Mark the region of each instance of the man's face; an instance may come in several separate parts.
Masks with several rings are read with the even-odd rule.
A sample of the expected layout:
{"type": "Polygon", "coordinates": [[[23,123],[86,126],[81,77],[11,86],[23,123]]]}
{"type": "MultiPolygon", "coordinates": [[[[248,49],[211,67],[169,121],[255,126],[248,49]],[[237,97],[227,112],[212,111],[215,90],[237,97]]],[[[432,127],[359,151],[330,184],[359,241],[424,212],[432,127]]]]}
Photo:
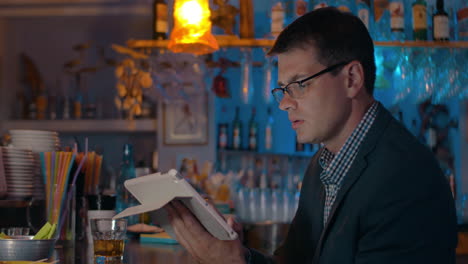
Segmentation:
{"type": "MultiPolygon", "coordinates": [[[[297,98],[293,98],[286,93],[280,103],[279,108],[288,112],[288,116],[293,129],[296,131],[298,142],[305,143],[322,143],[326,144],[332,141],[339,135],[351,113],[351,99],[347,97],[346,90],[346,79],[345,70],[340,67],[338,75],[334,75],[330,72],[321,75],[304,83],[303,94],[297,98]]],[[[293,81],[299,81],[323,70],[331,65],[323,65],[317,61],[316,48],[311,47],[306,49],[296,48],[284,53],[278,54],[278,81],[282,87],[293,81]]]]}

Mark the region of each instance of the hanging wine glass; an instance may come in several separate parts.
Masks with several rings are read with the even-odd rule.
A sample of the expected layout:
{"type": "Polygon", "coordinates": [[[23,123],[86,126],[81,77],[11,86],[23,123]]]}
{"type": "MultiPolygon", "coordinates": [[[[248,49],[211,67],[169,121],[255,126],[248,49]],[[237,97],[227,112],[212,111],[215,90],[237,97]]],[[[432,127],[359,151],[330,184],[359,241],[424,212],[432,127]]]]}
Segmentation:
{"type": "Polygon", "coordinates": [[[241,83],[240,89],[241,87],[241,101],[245,104],[247,104],[251,103],[254,91],[252,75],[252,53],[251,49],[241,49],[242,56],[240,65],[241,69],[241,83]]]}
{"type": "Polygon", "coordinates": [[[154,56],[150,63],[152,71],[151,72],[154,82],[154,86],[158,92],[163,98],[166,102],[171,100],[178,99],[183,96],[182,92],[183,84],[179,75],[178,75],[174,66],[175,58],[169,53],[162,50],[156,55],[158,56],[154,56]]]}
{"type": "Polygon", "coordinates": [[[437,85],[441,87],[440,91],[434,95],[434,103],[437,104],[445,103],[452,98],[457,96],[460,92],[461,88],[461,84],[459,82],[459,78],[460,72],[457,66],[456,53],[453,49],[449,49],[449,54],[440,58],[443,60],[441,67],[441,74],[437,78],[439,81],[437,85]]]}
{"type": "MultiPolygon", "coordinates": [[[[272,101],[272,96],[271,91],[274,87],[274,84],[272,76],[273,76],[274,61],[272,57],[267,57],[266,55],[263,70],[263,92],[262,90],[264,102],[269,105],[272,101]]],[[[264,50],[265,54],[268,50],[264,50]]]]}
{"type": "Polygon", "coordinates": [[[415,68],[414,77],[413,83],[415,88],[411,95],[413,103],[421,103],[432,97],[434,89],[434,80],[433,78],[435,67],[432,57],[432,49],[427,49],[425,48],[421,51],[415,51],[417,58],[417,64],[415,68]]]}
{"type": "Polygon", "coordinates": [[[412,83],[412,79],[413,69],[412,64],[410,61],[411,49],[407,48],[402,48],[400,54],[400,60],[396,68],[394,73],[393,80],[394,81],[393,86],[396,92],[395,91],[394,105],[398,104],[402,102],[407,98],[411,91],[412,83]]]}

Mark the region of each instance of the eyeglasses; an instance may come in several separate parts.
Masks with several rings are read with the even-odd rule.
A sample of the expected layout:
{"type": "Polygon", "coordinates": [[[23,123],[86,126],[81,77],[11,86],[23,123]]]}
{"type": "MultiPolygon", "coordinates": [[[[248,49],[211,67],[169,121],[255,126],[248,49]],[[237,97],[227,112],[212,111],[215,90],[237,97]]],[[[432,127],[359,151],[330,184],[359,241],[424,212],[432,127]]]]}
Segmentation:
{"type": "Polygon", "coordinates": [[[332,71],[336,69],[349,63],[350,62],[343,62],[336,64],[329,67],[311,76],[301,80],[292,82],[283,87],[274,88],[271,92],[273,96],[278,103],[284,98],[284,94],[287,93],[291,98],[296,99],[302,97],[304,94],[306,85],[304,85],[305,82],[324,74],[332,71]]]}

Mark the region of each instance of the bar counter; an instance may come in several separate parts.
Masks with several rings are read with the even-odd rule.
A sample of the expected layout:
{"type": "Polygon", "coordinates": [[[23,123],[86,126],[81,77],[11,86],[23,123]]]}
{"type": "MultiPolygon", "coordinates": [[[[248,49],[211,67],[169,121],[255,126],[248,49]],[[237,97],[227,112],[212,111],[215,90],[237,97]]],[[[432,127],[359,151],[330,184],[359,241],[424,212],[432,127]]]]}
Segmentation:
{"type": "MultiPolygon", "coordinates": [[[[168,264],[189,264],[196,263],[194,259],[189,254],[181,245],[148,244],[140,244],[139,239],[130,239],[126,244],[124,258],[124,264],[157,264],[161,263],[168,264]]],[[[60,264],[93,264],[93,255],[92,248],[87,247],[86,243],[78,243],[76,247],[60,248],[55,249],[54,255],[54,259],[60,259],[60,264]]],[[[468,264],[468,255],[457,255],[457,264],[468,264]]]]}
{"type": "MultiPolygon", "coordinates": [[[[148,244],[140,244],[139,240],[133,238],[126,242],[124,256],[124,264],[144,264],[148,263],[155,264],[159,263],[170,264],[175,264],[196,263],[187,251],[180,245],[148,244]]],[[[93,264],[93,249],[85,242],[77,242],[75,247],[56,247],[53,254],[53,259],[60,260],[58,264],[93,264]]]]}

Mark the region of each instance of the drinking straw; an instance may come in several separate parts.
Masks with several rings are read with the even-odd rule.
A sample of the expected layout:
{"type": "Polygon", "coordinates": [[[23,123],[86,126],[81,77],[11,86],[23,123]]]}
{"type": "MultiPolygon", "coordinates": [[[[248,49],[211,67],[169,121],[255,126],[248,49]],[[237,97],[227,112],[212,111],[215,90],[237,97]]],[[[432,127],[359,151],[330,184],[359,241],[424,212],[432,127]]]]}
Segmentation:
{"type": "MultiPolygon", "coordinates": [[[[64,159],[65,160],[63,169],[62,173],[63,177],[62,192],[61,192],[59,197],[61,201],[60,204],[60,212],[63,212],[65,204],[65,200],[66,194],[68,190],[68,184],[70,172],[73,163],[75,158],[75,154],[70,152],[67,152],[64,159]]],[[[62,216],[62,213],[58,215],[62,216]]]]}
{"type": "MultiPolygon", "coordinates": [[[[73,188],[75,185],[77,178],[82,167],[87,158],[88,150],[88,138],[85,138],[85,153],[75,172],[70,189],[68,190],[67,201],[66,201],[64,209],[59,219],[58,232],[55,233],[55,238],[58,238],[59,233],[63,226],[65,217],[67,215],[69,207],[68,205],[70,200],[71,200],[73,192],[72,193],[73,188]]],[[[75,143],[75,152],[77,147],[75,143]]]]}
{"type": "Polygon", "coordinates": [[[96,159],[94,167],[93,188],[94,186],[93,190],[95,193],[96,195],[98,192],[98,187],[100,180],[100,175],[102,163],[103,156],[101,155],[96,155],[96,159]]]}
{"type": "Polygon", "coordinates": [[[66,182],[65,180],[66,176],[64,171],[66,166],[67,159],[68,153],[66,152],[58,152],[58,161],[57,182],[57,187],[55,191],[54,204],[55,210],[58,210],[58,214],[54,216],[54,223],[57,223],[62,207],[62,203],[63,199],[62,199],[64,191],[66,188],[66,182]]]}
{"type": "Polygon", "coordinates": [[[93,180],[94,164],[96,156],[96,154],[95,152],[91,152],[89,157],[87,161],[86,180],[86,182],[87,194],[91,194],[92,190],[92,185],[94,181],[93,180]]]}
{"type": "Polygon", "coordinates": [[[50,221],[52,220],[53,202],[54,196],[53,196],[55,188],[56,188],[55,177],[55,169],[54,171],[55,165],[55,159],[56,157],[55,152],[50,152],[50,169],[48,177],[49,177],[49,189],[48,208],[48,221],[50,221]]]}

